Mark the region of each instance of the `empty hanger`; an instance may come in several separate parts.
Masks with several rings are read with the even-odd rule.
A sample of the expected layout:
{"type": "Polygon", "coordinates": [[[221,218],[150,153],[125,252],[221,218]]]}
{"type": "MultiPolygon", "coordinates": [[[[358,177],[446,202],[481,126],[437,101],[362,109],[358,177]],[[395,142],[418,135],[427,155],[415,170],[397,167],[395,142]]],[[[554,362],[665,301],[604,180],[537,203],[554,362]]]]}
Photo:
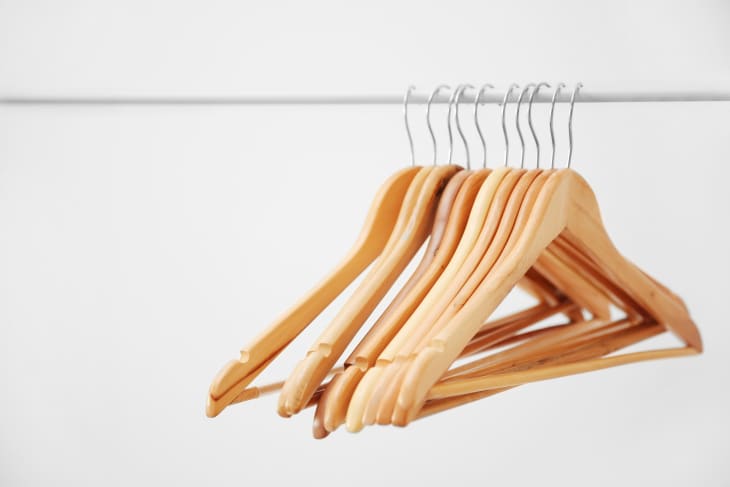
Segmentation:
{"type": "MultiPolygon", "coordinates": [[[[367,214],[364,225],[356,241],[348,253],[331,272],[292,307],[273,323],[248,346],[241,350],[239,359],[229,362],[217,375],[211,384],[205,413],[210,417],[214,417],[237,397],[300,332],[305,328],[382,252],[396,223],[398,212],[408,189],[420,168],[412,165],[399,171],[389,178],[379,190],[367,214]]],[[[410,88],[406,96],[410,94],[410,88]]]]}
{"type": "MultiPolygon", "coordinates": [[[[544,249],[559,236],[565,237],[583,253],[590,256],[606,275],[611,276],[614,283],[627,291],[637,303],[659,323],[672,331],[687,344],[687,349],[675,349],[658,355],[682,355],[701,351],[702,345],[699,333],[684,307],[642,272],[618,253],[603,226],[595,196],[583,178],[569,168],[554,172],[543,186],[524,230],[507,244],[507,250],[471,298],[450,322],[413,361],[398,400],[408,412],[408,419],[412,419],[425,401],[428,391],[443,374],[478,329],[481,322],[499,303],[544,249]]],[[[640,357],[657,356],[646,351],[645,355],[632,355],[627,360],[636,360],[640,357]]],[[[530,377],[530,371],[522,372],[524,377],[530,377]]]]}
{"type": "MultiPolygon", "coordinates": [[[[466,184],[470,171],[470,164],[466,142],[460,127],[458,126],[467,154],[466,171],[461,171],[451,178],[440,200],[427,248],[417,268],[406,283],[380,317],[345,361],[346,369],[343,373],[335,375],[328,385],[318,405],[315,415],[315,431],[319,431],[320,424],[327,431],[333,431],[344,419],[344,409],[349,401],[349,397],[365,371],[372,365],[380,352],[407,319],[438,276],[453,253],[464,228],[468,211],[479,187],[480,179],[472,179],[466,184]]],[[[442,87],[438,87],[431,95],[428,106],[426,120],[434,146],[434,165],[437,152],[436,141],[430,121],[430,102],[442,87]]],[[[464,88],[463,84],[455,90],[450,101],[456,100],[464,88]]],[[[453,154],[453,139],[450,134],[449,165],[453,154]]],[[[451,102],[447,120],[450,130],[451,102]]],[[[315,433],[318,437],[324,433],[315,433]]]]}
{"type": "Polygon", "coordinates": [[[375,267],[371,269],[363,281],[330,324],[310,348],[305,357],[294,369],[285,383],[280,395],[278,411],[280,415],[287,416],[299,412],[309,400],[354,336],[409,262],[425,240],[431,230],[436,206],[441,193],[450,177],[460,170],[459,166],[451,165],[424,169],[428,171],[422,188],[417,191],[409,191],[404,202],[404,209],[410,202],[413,206],[412,211],[400,211],[399,221],[403,222],[402,231],[393,233],[375,267]]]}

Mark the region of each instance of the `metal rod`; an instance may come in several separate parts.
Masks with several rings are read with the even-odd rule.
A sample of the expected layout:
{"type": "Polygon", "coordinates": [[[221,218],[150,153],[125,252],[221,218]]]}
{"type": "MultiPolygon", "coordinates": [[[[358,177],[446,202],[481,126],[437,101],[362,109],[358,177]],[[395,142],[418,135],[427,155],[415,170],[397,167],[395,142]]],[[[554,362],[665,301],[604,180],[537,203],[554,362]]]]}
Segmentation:
{"type": "MultiPolygon", "coordinates": [[[[397,94],[314,94],[215,96],[178,96],[156,95],[148,96],[126,95],[64,96],[40,95],[9,95],[0,97],[0,104],[9,105],[248,105],[403,105],[403,94],[397,94]]],[[[703,102],[730,101],[730,91],[724,90],[668,91],[602,91],[585,89],[581,91],[576,99],[578,103],[653,102],[703,102]]],[[[484,103],[501,104],[505,93],[491,90],[482,95],[480,101],[484,103]]],[[[428,99],[428,93],[412,93],[409,104],[425,104],[428,99]]],[[[550,103],[552,99],[551,92],[547,91],[536,94],[534,103],[550,103]]],[[[448,103],[449,96],[448,93],[434,97],[434,103],[448,103]]],[[[566,103],[570,101],[570,91],[558,95],[557,102],[566,103]]],[[[464,102],[473,101],[476,95],[474,90],[463,95],[464,102]]]]}

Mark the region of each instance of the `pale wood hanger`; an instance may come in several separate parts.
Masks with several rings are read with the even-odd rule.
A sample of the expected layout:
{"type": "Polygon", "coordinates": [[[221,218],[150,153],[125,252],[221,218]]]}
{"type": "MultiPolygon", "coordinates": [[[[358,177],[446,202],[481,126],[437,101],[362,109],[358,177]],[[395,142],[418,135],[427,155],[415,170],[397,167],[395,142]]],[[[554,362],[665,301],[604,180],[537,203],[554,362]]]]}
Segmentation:
{"type": "Polygon", "coordinates": [[[375,268],[372,269],[332,322],[312,346],[303,360],[295,367],[282,389],[279,400],[278,409],[280,415],[287,416],[299,412],[308,401],[356,333],[420,247],[430,232],[438,198],[446,183],[460,168],[453,166],[436,166],[430,170],[423,185],[419,192],[409,192],[406,198],[414,199],[414,206],[407,219],[407,224],[400,235],[395,234],[391,241],[393,247],[385,249],[375,268]]]}
{"type": "MultiPolygon", "coordinates": [[[[499,255],[500,251],[516,220],[524,198],[534,179],[545,179],[547,175],[537,171],[513,170],[503,181],[495,197],[495,203],[491,208],[485,227],[488,240],[476,254],[471,266],[464,265],[461,280],[464,284],[452,286],[452,293],[443,297],[441,310],[425,333],[404,347],[400,356],[386,366],[391,372],[382,374],[381,385],[376,391],[386,390],[385,394],[372,394],[363,413],[363,424],[372,424],[375,419],[382,425],[400,416],[396,401],[402,380],[407,369],[404,365],[412,355],[422,348],[433,333],[453,316],[452,310],[460,301],[469,297],[474,289],[499,255]]],[[[358,413],[356,409],[351,414],[348,409],[349,429],[360,426],[354,418],[358,413]]]]}
{"type": "Polygon", "coordinates": [[[248,346],[241,350],[240,358],[226,364],[213,380],[210,389],[205,413],[210,417],[214,417],[248,386],[284,348],[371,263],[383,250],[396,222],[398,211],[409,187],[420,167],[408,167],[397,172],[386,181],[378,192],[368,212],[361,232],[351,249],[335,268],[317,285],[273,323],[248,346]]]}
{"type": "MultiPolygon", "coordinates": [[[[485,324],[480,332],[475,335],[473,342],[475,347],[465,347],[461,357],[467,357],[483,351],[515,341],[519,342],[531,336],[544,333],[550,329],[541,329],[519,335],[510,334],[507,338],[499,336],[496,332],[510,327],[515,323],[535,323],[556,314],[565,313],[572,309],[577,309],[577,305],[567,300],[563,301],[556,304],[541,303],[530,308],[516,312],[485,324]],[[484,342],[487,337],[493,338],[490,342],[484,342]]],[[[284,381],[245,389],[232,403],[238,403],[254,399],[281,390],[284,381]]],[[[329,388],[330,383],[326,383],[319,387],[316,397],[317,401],[311,402],[309,406],[313,405],[322,398],[329,388]]],[[[344,371],[342,367],[334,367],[330,373],[333,378],[344,371]]],[[[551,328],[558,328],[566,325],[557,325],[551,328]]]]}
{"type": "MultiPolygon", "coordinates": [[[[665,331],[665,327],[655,324],[647,323],[617,332],[613,335],[595,340],[586,344],[580,349],[569,354],[545,359],[541,358],[521,365],[522,368],[529,368],[549,364],[557,365],[572,362],[577,362],[606,355],[648,338],[655,336],[665,331]]],[[[510,389],[515,386],[490,389],[475,393],[455,395],[448,395],[446,391],[436,389],[444,382],[440,381],[430,390],[429,395],[435,390],[437,394],[443,394],[448,397],[441,399],[429,399],[418,413],[415,419],[427,417],[433,414],[476,401],[510,389]]],[[[510,371],[512,367],[504,369],[505,373],[510,371]]]]}
{"type": "MultiPolygon", "coordinates": [[[[371,424],[377,419],[378,423],[383,423],[385,417],[389,417],[393,407],[398,384],[397,376],[398,370],[397,358],[391,359],[385,351],[379,359],[379,364],[366,373],[367,379],[357,387],[362,388],[355,399],[355,403],[348,407],[356,411],[349,412],[351,420],[356,425],[350,424],[351,429],[362,427],[363,424],[371,424]],[[390,370],[391,375],[383,375],[382,365],[384,361],[388,366],[385,371],[390,370]],[[358,412],[359,408],[362,412],[362,422],[357,421],[358,412]],[[362,409],[362,402],[367,402],[368,406],[362,409]],[[383,396],[388,397],[390,401],[384,401],[383,396]],[[372,386],[379,381],[379,387],[372,386]],[[392,364],[393,359],[396,363],[392,364]]],[[[481,257],[485,247],[495,233],[497,225],[500,220],[500,211],[492,211],[491,230],[483,231],[480,236],[486,236],[478,250],[469,254],[472,259],[471,264],[464,264],[461,268],[461,282],[471,274],[471,269],[475,264],[476,260],[481,257]]],[[[389,349],[398,348],[402,351],[411,349],[419,337],[416,330],[405,327],[400,333],[400,337],[404,337],[405,345],[395,340],[389,345],[389,349]]],[[[496,184],[502,183],[502,199],[506,201],[518,180],[518,176],[525,171],[520,171],[503,169],[501,173],[512,174],[512,185],[503,182],[495,178],[496,184]]],[[[435,309],[443,309],[455,293],[459,291],[459,286],[453,283],[459,279],[443,280],[450,285],[451,293],[444,296],[443,292],[431,294],[441,299],[441,305],[435,309]]],[[[434,308],[424,307],[415,312],[411,323],[417,323],[423,329],[423,316],[418,316],[418,311],[425,311],[423,315],[434,314],[434,308]]],[[[597,311],[593,309],[592,313],[606,316],[608,312],[607,300],[603,299],[597,311]]],[[[580,276],[573,276],[563,282],[581,281],[580,276]]],[[[590,289],[586,294],[595,295],[594,289],[587,284],[582,287],[590,289]]],[[[490,221],[484,225],[489,229],[490,221]]],[[[522,187],[529,186],[527,182],[522,187]]],[[[517,211],[516,204],[513,213],[517,211]]],[[[573,289],[581,287],[574,285],[573,289]]],[[[592,302],[600,302],[596,299],[592,302]]],[[[497,207],[502,208],[498,203],[497,207]]]]}
{"type": "MultiPolygon", "coordinates": [[[[429,393],[429,399],[417,416],[419,418],[477,400],[507,390],[511,387],[457,395],[460,389],[454,389],[455,379],[478,377],[482,374],[493,372],[500,374],[545,365],[563,364],[602,356],[661,332],[665,329],[653,323],[641,323],[636,326],[628,319],[623,319],[607,324],[597,320],[581,323],[579,328],[572,323],[564,325],[554,325],[513,336],[507,340],[496,340],[484,347],[474,346],[480,334],[492,332],[517,321],[533,318],[541,319],[548,316],[549,305],[541,304],[487,324],[462,352],[460,357],[467,357],[482,351],[504,346],[509,342],[524,342],[534,337],[542,336],[548,338],[539,344],[529,342],[529,350],[517,348],[504,351],[481,360],[478,369],[471,363],[469,368],[451,369],[429,393]],[[557,330],[564,336],[571,335],[572,340],[563,342],[560,348],[548,346],[560,341],[555,335],[557,330]]],[[[258,388],[249,388],[247,400],[276,391],[284,383],[280,382],[258,388]]],[[[328,392],[328,384],[323,384],[305,407],[322,404],[328,392]]],[[[315,414],[314,434],[318,439],[326,436],[330,430],[324,429],[315,414]]],[[[577,305],[567,302],[562,307],[577,305]]],[[[556,309],[552,313],[559,313],[563,309],[556,309]]]]}
{"type": "MultiPolygon", "coordinates": [[[[429,390],[442,375],[479,328],[484,316],[488,316],[547,246],[561,234],[583,253],[589,256],[616,285],[622,288],[659,323],[674,333],[687,344],[687,349],[677,349],[656,354],[649,352],[630,355],[626,360],[635,361],[645,357],[659,357],[674,354],[678,356],[699,352],[703,349],[699,332],[681,303],[619,254],[611,242],[602,224],[596,199],[588,184],[576,173],[568,168],[554,173],[542,189],[526,227],[517,239],[509,242],[507,251],[480,286],[452,320],[412,361],[398,398],[399,404],[408,411],[407,420],[413,419],[424,404],[429,390]]],[[[525,379],[536,376],[540,372],[520,372],[525,379]]],[[[588,367],[601,365],[592,361],[588,367]]],[[[612,360],[601,364],[619,362],[612,360]]]]}
{"type": "Polygon", "coordinates": [[[332,378],[327,387],[328,393],[318,402],[316,415],[320,418],[318,422],[332,431],[344,421],[343,398],[348,398],[364,372],[371,364],[371,358],[381,351],[415,308],[445,265],[446,260],[452,255],[466,224],[466,213],[458,207],[470,207],[483,178],[471,179],[469,171],[461,171],[450,179],[440,199],[428,245],[421,261],[413,274],[373,326],[344,362],[346,369],[332,378]],[[461,218],[449,218],[455,214],[461,218]]]}
{"type": "Polygon", "coordinates": [[[502,179],[511,171],[507,168],[499,168],[491,172],[484,181],[477,195],[469,216],[465,230],[451,259],[439,278],[410,317],[380,354],[374,367],[367,370],[355,389],[347,407],[351,422],[357,422],[356,426],[350,425],[353,429],[362,427],[362,418],[368,400],[384,369],[384,365],[394,360],[397,352],[401,349],[408,340],[428,319],[443,292],[458,274],[460,269],[469,256],[471,250],[477,241],[488,212],[490,202],[493,198],[502,179]]]}
{"type": "MultiPolygon", "coordinates": [[[[503,239],[493,242],[487,255],[491,252],[491,259],[483,259],[479,268],[470,276],[471,286],[467,285],[460,291],[461,299],[457,295],[449,309],[452,312],[441,316],[436,325],[432,329],[428,337],[420,342],[419,347],[408,359],[412,360],[414,355],[418,353],[450,320],[465,301],[469,299],[477,285],[482,281],[503,251],[511,234],[520,232],[533,207],[538,193],[551,173],[538,171],[532,171],[533,179],[526,173],[520,181],[524,183],[521,191],[513,191],[504,211],[512,214],[511,218],[506,220],[508,227],[500,228],[498,233],[503,239]]],[[[399,371],[399,379],[390,386],[391,395],[388,399],[390,418],[395,424],[402,424],[405,420],[407,413],[397,399],[400,394],[400,387],[406,375],[407,366],[403,366],[404,360],[399,371]]],[[[606,296],[592,291],[596,288],[589,281],[572,279],[563,281],[566,288],[574,289],[585,282],[590,290],[587,294],[599,295],[603,297],[603,302],[608,302],[606,296]]],[[[543,252],[536,263],[547,254],[543,252]]],[[[567,293],[575,299],[576,293],[567,293]]],[[[608,305],[603,316],[608,315],[608,305]]]]}
{"type": "MultiPolygon", "coordinates": [[[[352,392],[368,367],[372,366],[377,355],[390,340],[410,315],[446,264],[445,260],[452,255],[462,233],[478,187],[490,170],[486,170],[469,177],[464,184],[464,191],[459,194],[457,206],[452,213],[448,190],[459,175],[466,177],[466,171],[452,178],[440,202],[439,211],[442,217],[437,216],[429,245],[429,249],[438,249],[438,259],[431,258],[432,252],[427,250],[418,269],[374,326],[345,362],[347,368],[343,373],[335,375],[327,387],[327,392],[318,404],[317,411],[318,420],[328,431],[332,431],[344,421],[344,414],[352,392]],[[444,231],[439,225],[443,225],[448,221],[452,222],[447,232],[450,236],[443,242],[439,237],[444,231]],[[426,273],[429,277],[425,278],[420,271],[425,265],[431,266],[426,273]],[[408,303],[399,307],[404,300],[403,293],[409,293],[408,303]],[[413,289],[417,283],[418,290],[413,289]],[[418,282],[421,277],[425,280],[418,282]]],[[[552,303],[558,302],[556,296],[548,292],[552,303]]],[[[540,296],[545,296],[545,290],[541,289],[540,296]]]]}

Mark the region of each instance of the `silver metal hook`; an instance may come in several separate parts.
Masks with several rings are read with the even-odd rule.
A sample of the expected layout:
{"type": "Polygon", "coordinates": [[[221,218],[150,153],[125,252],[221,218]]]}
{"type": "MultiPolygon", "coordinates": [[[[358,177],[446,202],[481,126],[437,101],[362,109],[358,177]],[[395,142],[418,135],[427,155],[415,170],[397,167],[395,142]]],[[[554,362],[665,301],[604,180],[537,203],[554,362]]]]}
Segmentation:
{"type": "Polygon", "coordinates": [[[448,164],[452,164],[453,152],[454,145],[453,143],[452,118],[451,116],[453,107],[459,94],[463,88],[463,84],[459,84],[454,91],[448,101],[447,122],[449,142],[448,164]]]}
{"type": "Polygon", "coordinates": [[[506,107],[509,97],[514,89],[519,88],[519,85],[515,84],[511,84],[507,90],[503,99],[502,104],[501,117],[501,121],[505,144],[505,148],[504,152],[505,158],[505,167],[508,166],[509,158],[509,141],[507,129],[505,119],[506,107]]]}
{"type": "Polygon", "coordinates": [[[403,101],[404,119],[406,131],[410,148],[411,166],[415,166],[415,159],[414,144],[409,124],[408,115],[408,102],[411,94],[414,89],[415,91],[415,86],[411,85],[408,88],[403,101]]]}
{"type": "Polygon", "coordinates": [[[573,149],[573,140],[572,125],[574,106],[576,96],[579,90],[583,85],[581,82],[578,82],[575,87],[572,94],[570,102],[569,119],[568,123],[569,135],[569,152],[567,164],[567,168],[570,168],[571,163],[572,159],[573,149]]]}
{"type": "Polygon", "coordinates": [[[541,87],[545,87],[550,88],[550,84],[546,82],[539,82],[535,87],[531,93],[528,104],[528,124],[534,141],[536,146],[536,168],[540,168],[540,144],[535,130],[533,125],[532,116],[532,111],[533,101],[535,96],[539,91],[541,87]]]}
{"type": "Polygon", "coordinates": [[[494,89],[493,85],[487,83],[481,86],[476,96],[474,104],[474,121],[483,149],[483,168],[486,168],[487,160],[487,149],[486,142],[479,123],[478,115],[478,111],[480,98],[482,94],[487,88],[494,89]]]}
{"type": "Polygon", "coordinates": [[[525,143],[520,124],[520,109],[523,97],[527,92],[530,88],[534,88],[534,83],[530,83],[525,86],[521,92],[517,101],[516,116],[515,121],[518,134],[520,141],[521,146],[520,169],[524,168],[525,148],[525,143]]]}
{"type": "Polygon", "coordinates": [[[473,85],[469,84],[462,84],[457,91],[456,99],[456,103],[455,118],[457,130],[463,142],[465,150],[466,158],[466,166],[467,170],[470,170],[470,154],[467,140],[464,134],[460,123],[459,108],[460,100],[462,95],[466,89],[475,89],[473,85]]]}
{"type": "MultiPolygon", "coordinates": [[[[427,126],[432,140],[434,153],[433,160],[433,165],[436,165],[437,155],[437,144],[436,139],[430,120],[431,105],[434,97],[443,89],[451,89],[449,85],[442,84],[438,86],[431,94],[427,102],[427,109],[426,116],[427,126]]],[[[450,128],[450,122],[449,125],[450,128]]]]}
{"type": "Polygon", "coordinates": [[[563,89],[566,85],[562,82],[557,85],[555,90],[551,101],[550,118],[550,132],[552,148],[551,163],[551,169],[554,169],[555,157],[556,151],[556,147],[554,131],[554,114],[555,104],[562,87],[563,89]]]}

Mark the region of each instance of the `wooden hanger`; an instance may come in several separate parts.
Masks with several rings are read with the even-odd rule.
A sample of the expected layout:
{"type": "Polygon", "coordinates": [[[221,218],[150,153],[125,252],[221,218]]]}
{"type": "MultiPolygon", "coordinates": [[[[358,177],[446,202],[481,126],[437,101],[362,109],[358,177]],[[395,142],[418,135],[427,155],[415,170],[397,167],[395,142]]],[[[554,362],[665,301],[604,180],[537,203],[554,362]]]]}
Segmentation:
{"type": "MultiPolygon", "coordinates": [[[[409,359],[427,344],[430,338],[451,319],[459,302],[470,297],[474,289],[498,258],[510,233],[515,225],[519,211],[533,181],[543,181],[548,175],[539,171],[514,170],[507,176],[512,176],[511,180],[506,177],[495,197],[495,204],[491,207],[483,234],[487,235],[486,241],[476,255],[470,266],[465,266],[460,281],[452,284],[453,292],[442,297],[442,306],[432,325],[402,350],[402,354],[388,366],[391,370],[390,374],[382,376],[388,380],[387,393],[381,397],[374,395],[370,398],[365,414],[367,416],[367,410],[380,410],[381,422],[392,421],[402,415],[397,406],[397,400],[409,359]]],[[[365,423],[369,424],[370,417],[365,417],[365,423]]],[[[352,425],[348,422],[348,428],[352,425]]]]}
{"type": "MultiPolygon", "coordinates": [[[[419,268],[425,264],[431,266],[423,275],[417,271],[374,326],[345,362],[347,368],[342,374],[335,376],[328,386],[328,392],[325,396],[325,401],[319,403],[317,413],[320,417],[320,421],[329,431],[333,431],[344,419],[344,411],[354,388],[359,382],[366,370],[372,366],[377,356],[388,343],[410,315],[445,267],[448,259],[453,253],[461,235],[464,231],[465,220],[468,215],[472,226],[472,233],[476,235],[474,225],[475,215],[470,214],[476,190],[490,171],[486,170],[470,175],[464,183],[454,210],[449,212],[450,205],[446,194],[441,199],[439,210],[443,218],[437,218],[434,227],[434,234],[440,234],[436,223],[443,222],[448,215],[450,225],[447,231],[448,239],[429,241],[429,248],[438,249],[438,258],[425,260],[419,268]],[[408,293],[408,297],[404,298],[402,293],[408,293]]],[[[557,302],[555,295],[550,295],[552,302],[557,302]]],[[[432,254],[427,250],[425,258],[432,254]]],[[[480,223],[478,214],[475,220],[480,223]]],[[[480,197],[484,198],[484,193],[480,193],[480,197]]],[[[546,295],[544,289],[540,295],[546,295]]],[[[466,176],[465,171],[459,174],[466,176]]],[[[471,233],[467,229],[466,236],[471,233]]],[[[448,186],[454,181],[453,177],[448,186]]]]}
{"type": "MultiPolygon", "coordinates": [[[[332,379],[327,387],[327,391],[323,396],[317,407],[315,423],[321,425],[328,431],[332,431],[343,422],[346,409],[353,391],[367,369],[372,366],[378,355],[410,315],[446,265],[448,258],[452,255],[462,233],[479,185],[490,171],[486,170],[468,177],[452,213],[451,208],[455,194],[451,195],[449,190],[459,176],[467,177],[465,170],[452,178],[440,202],[437,216],[428,249],[438,250],[438,259],[431,250],[426,251],[424,258],[417,270],[381,317],[345,362],[346,370],[332,379]],[[444,232],[448,235],[443,240],[436,238],[444,232]],[[445,226],[446,221],[450,222],[448,229],[444,230],[438,226],[445,226]],[[424,274],[420,270],[427,266],[431,266],[424,274]],[[408,294],[408,298],[404,298],[404,294],[408,294]]],[[[551,303],[557,303],[558,298],[550,294],[551,303]]]]}
{"type": "MultiPolygon", "coordinates": [[[[471,378],[495,372],[499,374],[543,365],[567,363],[602,356],[661,332],[665,329],[652,323],[640,323],[644,318],[622,319],[605,325],[597,320],[575,324],[555,325],[512,336],[506,340],[495,338],[491,344],[477,343],[484,337],[522,320],[531,319],[539,320],[549,316],[550,305],[541,304],[484,325],[459,356],[463,358],[513,342],[520,343],[536,337],[543,337],[542,341],[532,341],[528,345],[504,351],[473,363],[450,370],[429,393],[429,399],[417,416],[419,418],[493,395],[511,388],[507,387],[459,395],[454,390],[455,379],[471,378]],[[561,347],[550,347],[557,342],[561,347]],[[558,331],[563,337],[557,337],[558,331]],[[639,326],[632,326],[635,321],[639,326]],[[564,340],[569,336],[572,340],[564,340]]],[[[282,382],[258,388],[250,388],[247,400],[274,391],[281,387],[282,382]]],[[[319,388],[313,398],[306,407],[323,404],[329,389],[326,385],[319,388]]],[[[316,438],[323,438],[330,432],[321,425],[321,418],[315,415],[314,433],[316,438]]],[[[577,306],[566,301],[561,307],[577,306]]],[[[551,314],[562,312],[563,308],[556,308],[551,314]]]]}
{"type": "MultiPolygon", "coordinates": [[[[688,350],[682,349],[656,354],[632,355],[625,360],[639,360],[643,357],[656,357],[674,354],[679,355],[702,352],[702,345],[699,332],[687,313],[686,308],[637,268],[620,255],[611,242],[603,226],[595,196],[586,182],[574,171],[566,169],[553,173],[542,189],[525,229],[515,240],[508,243],[507,251],[494,267],[489,275],[451,321],[415,358],[409,368],[398,398],[400,406],[408,411],[407,420],[413,419],[424,404],[429,390],[443,374],[478,329],[484,317],[488,316],[549,244],[561,234],[584,254],[589,256],[614,283],[623,289],[660,324],[673,332],[686,343],[688,350]]],[[[521,372],[523,378],[531,378],[531,371],[521,372]]],[[[587,367],[601,367],[597,362],[591,362],[587,367]]],[[[618,359],[612,361],[602,363],[617,363],[618,359]]]]}
{"type": "Polygon", "coordinates": [[[357,386],[349,402],[348,411],[354,408],[358,410],[359,414],[347,413],[352,417],[351,422],[356,421],[360,423],[369,394],[376,383],[379,375],[383,372],[384,364],[390,362],[395,358],[395,354],[426,319],[446,286],[454,279],[463,263],[469,255],[469,252],[476,242],[491,200],[501,180],[510,170],[506,168],[500,168],[491,172],[484,181],[477,195],[469,216],[464,232],[452,257],[436,282],[413,313],[403,325],[379,356],[375,366],[367,370],[357,386]]]}
{"type": "MultiPolygon", "coordinates": [[[[477,286],[488,273],[499,255],[503,252],[509,236],[513,233],[519,233],[525,225],[527,218],[530,214],[540,190],[551,173],[537,171],[538,176],[532,180],[528,179],[529,189],[524,191],[525,197],[520,199],[520,193],[513,193],[505,210],[514,215],[519,212],[516,222],[507,228],[500,229],[501,240],[495,242],[488,250],[493,251],[491,260],[484,260],[485,265],[476,270],[471,277],[471,286],[467,285],[462,290],[460,296],[454,299],[448,313],[442,316],[427,338],[420,343],[416,353],[424,348],[429,341],[442,329],[470,297],[477,286]]],[[[600,308],[605,308],[605,312],[592,312],[605,319],[609,317],[607,296],[589,280],[583,279],[575,279],[575,273],[563,281],[560,280],[561,272],[556,272],[556,279],[564,285],[563,290],[570,289],[574,291],[579,287],[585,286],[582,294],[586,296],[592,295],[602,297],[597,301],[600,308]]],[[[391,385],[391,395],[389,402],[391,409],[391,420],[396,424],[402,424],[405,420],[407,413],[405,409],[397,405],[396,399],[400,391],[401,380],[391,385]]],[[[586,302],[580,300],[580,293],[565,291],[584,306],[586,302]]],[[[553,258],[553,265],[558,264],[558,271],[566,267],[558,258],[553,258]]],[[[400,372],[400,380],[405,376],[407,367],[402,366],[400,372]]],[[[535,263],[537,264],[549,253],[543,252],[535,263]]],[[[412,354],[408,359],[414,359],[412,354]]]]}
{"type": "Polygon", "coordinates": [[[414,209],[407,218],[408,222],[401,235],[395,234],[378,262],[328,327],[309,350],[306,356],[295,368],[285,383],[280,395],[278,409],[280,415],[287,416],[299,412],[312,396],[315,391],[359,329],[411,259],[428,235],[431,229],[437,200],[448,179],[461,169],[457,166],[440,166],[432,169],[427,176],[422,188],[418,193],[409,191],[406,199],[415,198],[414,209]]]}
{"type": "Polygon", "coordinates": [[[368,212],[362,229],[358,238],[348,253],[330,273],[297,303],[273,323],[248,346],[241,350],[240,358],[230,362],[219,372],[212,382],[207,403],[206,412],[209,417],[214,417],[245,389],[274,358],[329,304],[381,253],[395,225],[399,208],[410,185],[420,168],[416,167],[409,167],[397,172],[386,181],[378,192],[368,212]]]}
{"type": "Polygon", "coordinates": [[[466,224],[467,211],[462,208],[470,207],[482,180],[487,176],[472,178],[469,171],[461,171],[450,179],[440,199],[427,248],[419,265],[403,287],[373,326],[344,362],[346,367],[345,371],[335,375],[327,386],[328,391],[318,403],[316,413],[319,423],[332,432],[344,420],[343,401],[348,401],[352,390],[377,355],[390,340],[420,301],[445,266],[447,260],[453,253],[466,224]],[[457,214],[460,218],[449,218],[457,214]]]}
{"type": "MultiPolygon", "coordinates": [[[[646,323],[597,339],[584,345],[580,349],[561,356],[536,359],[521,366],[529,369],[542,365],[557,365],[572,362],[580,362],[587,359],[604,356],[648,338],[655,336],[665,331],[661,325],[646,323]]],[[[429,397],[439,395],[447,396],[441,399],[432,398],[426,401],[423,408],[419,411],[415,419],[427,417],[433,414],[476,401],[510,389],[515,386],[489,389],[479,392],[464,394],[449,395],[448,391],[437,389],[445,382],[441,381],[429,391],[429,397]]],[[[508,373],[514,367],[509,367],[503,370],[508,373]]]]}
{"type": "MultiPolygon", "coordinates": [[[[400,357],[406,356],[413,350],[424,345],[424,333],[428,334],[429,330],[438,329],[438,325],[429,325],[434,319],[427,321],[419,319],[413,327],[406,326],[381,356],[380,365],[386,363],[386,367],[376,365],[364,378],[358,386],[354,403],[348,407],[349,428],[356,429],[373,422],[377,416],[379,422],[384,421],[394,406],[400,377],[403,372],[398,358],[391,357],[389,352],[395,347],[401,351],[400,357]],[[362,414],[362,421],[356,418],[362,414]]],[[[439,300],[434,308],[423,305],[414,313],[415,317],[420,310],[429,310],[428,316],[441,317],[441,326],[453,315],[452,311],[460,306],[457,294],[463,299],[469,299],[472,291],[499,255],[500,245],[491,245],[495,230],[504,213],[498,205],[496,210],[491,210],[493,226],[486,224],[482,234],[486,237],[471,253],[472,261],[462,267],[461,271],[445,290],[437,286],[439,300]],[[494,252],[485,254],[487,248],[494,252]],[[455,304],[448,305],[455,299],[455,304]]],[[[600,293],[582,273],[548,249],[535,263],[536,270],[545,275],[574,300],[588,309],[595,316],[606,318],[610,316],[609,299],[600,293]]],[[[512,189],[508,176],[507,181],[501,183],[501,197],[504,202],[510,197],[512,189]]],[[[539,170],[525,173],[520,188],[528,188],[532,178],[539,174],[539,170]]],[[[511,214],[515,215],[520,206],[520,198],[512,198],[511,214]]],[[[510,172],[513,184],[520,180],[521,173],[510,172]]],[[[505,239],[510,232],[498,234],[505,239]]],[[[517,128],[520,132],[519,116],[517,116],[517,128]]],[[[517,105],[518,115],[522,94],[517,105]]],[[[504,108],[507,98],[503,104],[503,127],[504,123],[504,108]]],[[[541,85],[533,90],[534,95],[541,85]]]]}
{"type": "MultiPolygon", "coordinates": [[[[370,378],[373,382],[366,381],[363,386],[366,394],[370,394],[369,404],[374,405],[378,404],[377,413],[374,407],[367,409],[362,412],[362,423],[354,427],[354,428],[361,427],[362,424],[370,424],[376,420],[382,424],[390,419],[390,411],[394,404],[397,391],[398,379],[392,375],[383,377],[375,376],[379,371],[377,365],[374,370],[368,372],[371,376],[370,378]],[[390,401],[385,403],[382,399],[382,396],[390,394],[390,401]],[[375,382],[375,380],[379,380],[380,384],[378,388],[373,388],[371,384],[375,382]]],[[[488,241],[494,234],[499,217],[499,212],[496,212],[491,229],[491,231],[487,231],[488,241]]],[[[602,316],[607,315],[608,311],[607,300],[603,297],[598,313],[602,316]]],[[[414,340],[414,332],[405,329],[401,332],[407,339],[414,340]]],[[[417,314],[414,314],[412,323],[421,323],[424,319],[417,314]]],[[[478,257],[482,254],[482,250],[487,244],[483,242],[482,247],[478,252],[470,255],[471,258],[478,257]]],[[[595,289],[587,285],[584,293],[588,293],[595,294],[595,289]]],[[[507,198],[510,193],[509,185],[503,193],[503,198],[507,198]]],[[[387,356],[387,352],[381,355],[380,364],[388,360],[381,360],[387,356]]],[[[572,278],[562,282],[574,282],[576,278],[572,278]]],[[[398,346],[396,340],[389,347],[398,346]]],[[[447,303],[449,299],[442,301],[442,307],[447,303]]],[[[421,308],[421,311],[425,310],[433,312],[428,308],[421,308]]],[[[394,369],[391,365],[391,371],[397,373],[397,369],[394,369]]],[[[470,269],[469,265],[464,265],[461,269],[465,268],[470,269]]],[[[357,417],[357,413],[349,413],[353,416],[357,417]]],[[[516,175],[513,184],[517,180],[516,175]]],[[[599,302],[599,300],[594,300],[594,302],[599,302]]],[[[363,399],[356,399],[356,405],[358,400],[363,399]]],[[[403,344],[400,349],[403,350],[403,344]]],[[[358,408],[351,405],[350,407],[358,408]]],[[[406,343],[405,347],[409,347],[406,343]]],[[[353,424],[349,426],[353,428],[353,424]]],[[[578,286],[573,285],[574,288],[578,286]]]]}

